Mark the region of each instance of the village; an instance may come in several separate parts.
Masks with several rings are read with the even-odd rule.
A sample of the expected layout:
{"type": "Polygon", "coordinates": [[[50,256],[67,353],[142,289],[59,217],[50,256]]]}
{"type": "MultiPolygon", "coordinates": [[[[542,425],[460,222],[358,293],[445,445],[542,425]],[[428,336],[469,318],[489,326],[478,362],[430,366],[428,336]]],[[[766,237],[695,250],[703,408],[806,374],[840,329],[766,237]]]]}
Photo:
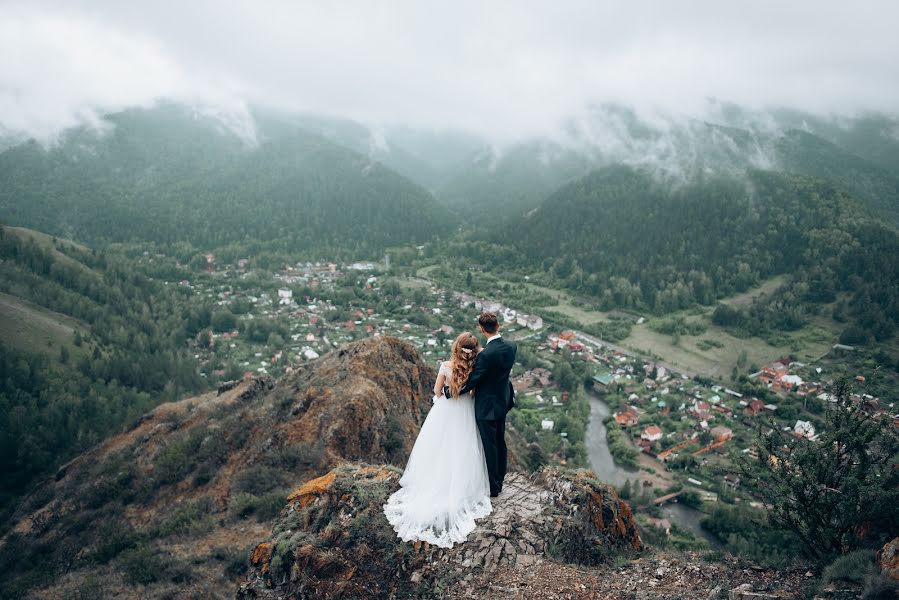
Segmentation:
{"type": "MultiPolygon", "coordinates": [[[[828,390],[835,379],[825,356],[819,364],[805,364],[783,357],[726,384],[707,380],[620,348],[579,331],[562,330],[535,314],[525,313],[492,300],[440,287],[431,282],[391,276],[388,263],[302,262],[271,273],[247,269],[246,260],[219,266],[210,255],[205,269],[190,280],[176,282],[215,302],[211,330],[202,333],[194,347],[201,372],[212,384],[264,374],[277,377],[348,342],[370,336],[394,336],[412,343],[434,367],[448,357],[453,339],[462,329],[474,330],[475,316],[484,309],[498,313],[503,323],[503,332],[519,343],[519,360],[513,373],[519,407],[510,414],[510,426],[539,451],[539,461],[577,467],[590,467],[584,442],[590,408],[584,393],[608,406],[612,414],[606,421],[610,452],[619,466],[633,469],[633,483],[657,505],[691,492],[703,502],[717,502],[721,496],[755,505],[756,500],[741,484],[737,460],[754,455],[753,441],[761,428],[776,427],[812,441],[820,435],[824,405],[834,399],[828,390]]],[[[889,413],[896,421],[895,406],[865,392],[866,373],[856,373],[853,399],[871,411],[889,413]]],[[[836,345],[832,352],[851,352],[851,348],[836,345]]]]}

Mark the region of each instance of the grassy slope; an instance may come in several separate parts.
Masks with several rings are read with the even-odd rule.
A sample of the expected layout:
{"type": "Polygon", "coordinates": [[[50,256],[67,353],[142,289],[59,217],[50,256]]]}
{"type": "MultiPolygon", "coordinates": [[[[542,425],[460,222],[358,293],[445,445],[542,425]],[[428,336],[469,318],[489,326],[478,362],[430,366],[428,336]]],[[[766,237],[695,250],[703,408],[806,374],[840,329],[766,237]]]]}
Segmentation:
{"type": "MultiPolygon", "coordinates": [[[[36,353],[46,353],[58,359],[60,346],[66,345],[73,356],[82,350],[73,345],[73,337],[76,330],[85,336],[89,331],[88,325],[71,317],[45,308],[17,296],[0,292],[0,338],[6,344],[18,350],[36,353]]],[[[41,246],[52,251],[55,260],[65,264],[89,271],[88,267],[55,249],[54,241],[83,251],[87,248],[68,240],[58,239],[44,233],[25,228],[4,226],[7,235],[15,235],[23,239],[32,240],[41,246]]]]}
{"type": "Polygon", "coordinates": [[[62,314],[54,312],[17,297],[0,293],[0,337],[6,344],[18,350],[36,353],[47,352],[52,356],[58,356],[59,348],[65,344],[73,354],[80,350],[72,343],[75,330],[80,331],[84,335],[89,329],[84,323],[62,314]]]}

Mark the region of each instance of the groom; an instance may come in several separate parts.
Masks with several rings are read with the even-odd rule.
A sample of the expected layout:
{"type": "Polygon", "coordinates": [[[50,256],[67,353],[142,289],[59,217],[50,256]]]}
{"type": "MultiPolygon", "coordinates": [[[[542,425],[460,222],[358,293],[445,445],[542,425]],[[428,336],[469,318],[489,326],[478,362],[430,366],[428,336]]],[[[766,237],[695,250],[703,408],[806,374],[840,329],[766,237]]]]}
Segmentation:
{"type": "Polygon", "coordinates": [[[483,445],[488,473],[491,498],[499,495],[507,467],[507,450],[504,435],[506,414],[514,405],[514,392],[510,379],[510,373],[516,357],[517,347],[513,342],[506,342],[499,333],[499,326],[496,314],[489,312],[484,312],[478,317],[479,329],[487,339],[486,347],[478,354],[472,371],[460,394],[475,390],[475,413],[477,425],[483,445]]]}

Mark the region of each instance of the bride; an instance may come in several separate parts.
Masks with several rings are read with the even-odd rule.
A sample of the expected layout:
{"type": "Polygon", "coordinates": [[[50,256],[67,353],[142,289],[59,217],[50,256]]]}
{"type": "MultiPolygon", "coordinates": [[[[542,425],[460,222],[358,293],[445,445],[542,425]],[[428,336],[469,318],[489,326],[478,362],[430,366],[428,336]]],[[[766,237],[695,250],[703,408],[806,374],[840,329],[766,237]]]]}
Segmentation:
{"type": "Polygon", "coordinates": [[[472,370],[480,348],[476,337],[467,331],[458,336],[453,345],[451,360],[441,364],[434,389],[434,404],[421,428],[400,481],[400,489],[390,496],[383,508],[388,520],[403,541],[423,541],[446,548],[463,541],[475,527],[475,520],[489,514],[492,509],[489,494],[489,483],[482,442],[476,426],[473,396],[469,393],[458,396],[472,370]],[[443,393],[448,386],[450,398],[443,393]]]}

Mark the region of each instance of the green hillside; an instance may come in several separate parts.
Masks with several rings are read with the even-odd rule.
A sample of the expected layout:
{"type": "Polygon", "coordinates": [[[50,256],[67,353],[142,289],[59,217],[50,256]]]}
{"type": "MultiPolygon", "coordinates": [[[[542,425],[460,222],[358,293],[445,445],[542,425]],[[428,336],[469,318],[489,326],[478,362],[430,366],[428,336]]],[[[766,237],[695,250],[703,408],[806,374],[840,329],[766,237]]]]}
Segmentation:
{"type": "Polygon", "coordinates": [[[113,127],[101,133],[85,129],[69,131],[59,145],[48,150],[33,142],[8,149],[0,155],[0,219],[95,245],[111,242],[151,241],[160,243],[189,242],[199,248],[212,249],[248,239],[269,241],[288,251],[306,251],[324,256],[332,252],[368,254],[391,245],[421,243],[445,230],[449,216],[424,189],[366,157],[297,127],[283,128],[274,135],[261,130],[259,146],[249,146],[211,120],[172,104],[150,109],[135,109],[108,116],[113,127]]]}
{"type": "Polygon", "coordinates": [[[211,322],[210,306],[182,286],[166,286],[145,276],[129,261],[29,230],[0,226],[0,489],[0,512],[35,480],[80,451],[85,450],[157,404],[206,386],[191,359],[187,342],[211,322]]]}
{"type": "Polygon", "coordinates": [[[879,339],[891,336],[897,323],[895,286],[899,283],[899,238],[895,229],[884,225],[842,188],[823,180],[766,171],[751,171],[745,180],[716,178],[678,186],[644,171],[620,166],[598,171],[560,189],[535,210],[509,227],[500,228],[467,251],[485,264],[512,265],[524,269],[540,266],[542,283],[550,287],[563,287],[592,298],[602,309],[623,308],[662,314],[700,304],[707,305],[744,291],[776,275],[791,275],[789,283],[753,306],[757,314],[731,323],[759,333],[759,327],[793,329],[801,326],[811,305],[834,302],[839,294],[848,294],[857,301],[841,308],[840,319],[863,325],[879,339]]]}
{"type": "Polygon", "coordinates": [[[775,142],[780,165],[785,170],[828,180],[844,187],[873,210],[878,215],[894,224],[899,224],[899,178],[885,168],[867,160],[813,134],[793,129],[775,142]]]}

